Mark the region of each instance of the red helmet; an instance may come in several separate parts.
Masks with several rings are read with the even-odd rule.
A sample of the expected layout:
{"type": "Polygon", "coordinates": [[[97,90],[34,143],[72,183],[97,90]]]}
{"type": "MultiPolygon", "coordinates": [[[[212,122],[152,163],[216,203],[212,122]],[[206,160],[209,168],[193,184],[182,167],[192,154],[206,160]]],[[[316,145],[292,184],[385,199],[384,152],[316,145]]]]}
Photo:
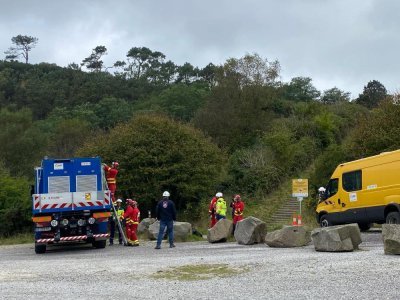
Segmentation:
{"type": "Polygon", "coordinates": [[[119,163],[118,162],[114,162],[111,164],[115,167],[118,167],[119,165],[119,163]]]}

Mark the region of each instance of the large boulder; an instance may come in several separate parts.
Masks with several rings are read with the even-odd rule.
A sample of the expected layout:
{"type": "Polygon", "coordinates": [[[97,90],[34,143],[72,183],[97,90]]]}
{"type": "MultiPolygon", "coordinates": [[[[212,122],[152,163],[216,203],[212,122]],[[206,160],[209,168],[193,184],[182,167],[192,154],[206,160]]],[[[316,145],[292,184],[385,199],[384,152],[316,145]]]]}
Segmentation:
{"type": "Polygon", "coordinates": [[[266,223],[254,217],[248,217],[237,223],[235,229],[234,236],[236,240],[239,244],[246,245],[251,245],[255,243],[263,243],[265,239],[266,231],[266,223]]]}
{"type": "Polygon", "coordinates": [[[400,225],[396,224],[383,224],[382,227],[382,233],[384,245],[384,253],[387,254],[394,254],[399,255],[400,253],[400,225]]]}
{"type": "Polygon", "coordinates": [[[362,241],[361,240],[361,235],[360,230],[358,224],[349,224],[345,225],[339,225],[330,227],[320,228],[314,229],[311,234],[311,237],[313,241],[316,251],[331,252],[341,252],[357,250],[359,245],[362,241]]]}
{"type": "Polygon", "coordinates": [[[272,232],[267,234],[265,238],[265,242],[268,246],[273,247],[285,248],[288,247],[300,247],[308,245],[311,241],[310,231],[309,233],[303,226],[286,226],[281,229],[272,232]]]}
{"type": "MultiPolygon", "coordinates": [[[[192,227],[190,223],[184,222],[174,222],[174,240],[177,241],[185,241],[192,233],[192,227]]],[[[160,227],[160,223],[158,220],[149,226],[148,231],[148,238],[151,240],[155,240],[157,239],[160,227]]],[[[167,229],[165,229],[164,236],[165,239],[167,236],[167,229]]]]}
{"type": "Polygon", "coordinates": [[[157,220],[154,218],[145,218],[139,223],[138,228],[137,230],[138,234],[142,234],[146,236],[148,236],[148,230],[149,226],[155,222],[157,220]]]}
{"type": "Polygon", "coordinates": [[[212,243],[221,242],[225,242],[230,235],[232,235],[233,227],[233,222],[227,219],[220,219],[212,228],[208,229],[207,238],[208,242],[212,243]]]}

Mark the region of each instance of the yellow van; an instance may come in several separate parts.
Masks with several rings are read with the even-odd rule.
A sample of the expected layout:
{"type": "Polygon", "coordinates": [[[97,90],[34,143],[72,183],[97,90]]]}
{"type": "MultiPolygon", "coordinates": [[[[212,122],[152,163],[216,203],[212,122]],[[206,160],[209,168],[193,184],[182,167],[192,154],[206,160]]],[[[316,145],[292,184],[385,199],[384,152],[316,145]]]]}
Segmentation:
{"type": "Polygon", "coordinates": [[[354,223],[358,223],[361,230],[368,230],[372,223],[391,223],[400,224],[400,150],[389,152],[385,152],[378,155],[346,163],[341,164],[335,169],[316,209],[317,215],[317,220],[322,227],[341,224],[354,223]]]}

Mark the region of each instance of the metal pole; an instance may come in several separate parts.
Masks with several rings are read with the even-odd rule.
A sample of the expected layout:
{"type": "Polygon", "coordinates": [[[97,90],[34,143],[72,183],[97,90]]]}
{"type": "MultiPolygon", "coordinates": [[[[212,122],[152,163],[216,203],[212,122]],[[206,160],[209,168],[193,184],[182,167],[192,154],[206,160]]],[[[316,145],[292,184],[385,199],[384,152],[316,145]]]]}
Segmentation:
{"type": "Polygon", "coordinates": [[[128,245],[127,240],[125,236],[125,232],[124,234],[123,228],[119,219],[117,212],[115,208],[114,203],[110,204],[112,205],[114,217],[116,220],[119,230],[119,231],[122,236],[123,242],[126,247],[127,243],[128,245]]]}

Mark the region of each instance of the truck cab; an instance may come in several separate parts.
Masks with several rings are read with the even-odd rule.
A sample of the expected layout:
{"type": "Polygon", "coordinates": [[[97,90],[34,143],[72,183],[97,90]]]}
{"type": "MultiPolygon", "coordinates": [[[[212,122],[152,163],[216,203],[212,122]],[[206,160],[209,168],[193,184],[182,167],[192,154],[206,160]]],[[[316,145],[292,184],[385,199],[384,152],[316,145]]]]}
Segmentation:
{"type": "Polygon", "coordinates": [[[108,219],[110,215],[111,201],[111,193],[107,188],[100,157],[86,158],[56,159],[44,158],[41,165],[35,168],[35,182],[32,197],[32,211],[35,228],[35,253],[45,253],[47,245],[69,243],[90,243],[97,248],[105,248],[108,235],[108,219]]]}

